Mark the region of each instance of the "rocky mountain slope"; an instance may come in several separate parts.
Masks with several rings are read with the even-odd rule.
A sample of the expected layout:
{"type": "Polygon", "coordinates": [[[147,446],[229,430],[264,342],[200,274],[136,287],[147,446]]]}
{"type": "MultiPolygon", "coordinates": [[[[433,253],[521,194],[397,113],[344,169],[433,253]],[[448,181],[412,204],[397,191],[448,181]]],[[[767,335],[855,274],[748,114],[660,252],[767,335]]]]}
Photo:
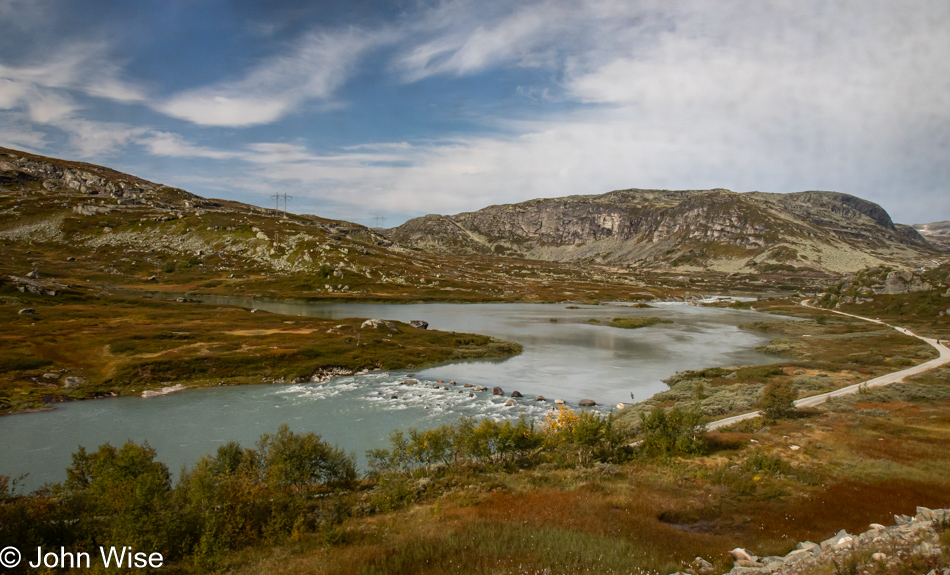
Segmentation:
{"type": "Polygon", "coordinates": [[[541,262],[521,262],[480,255],[457,257],[406,249],[373,230],[357,224],[306,215],[290,214],[232,201],[208,199],[107,168],[0,148],[0,271],[22,283],[30,272],[58,284],[86,283],[152,291],[194,291],[211,294],[310,299],[412,301],[557,301],[565,299],[626,299],[633,291],[648,299],[660,294],[636,278],[579,271],[576,266],[541,262]]]}
{"type": "Polygon", "coordinates": [[[430,215],[414,219],[389,231],[395,242],[433,252],[496,254],[554,261],[577,261],[690,271],[710,270],[747,273],[802,272],[843,273],[883,264],[912,265],[930,260],[938,251],[911,227],[894,224],[884,208],[860,198],[833,192],[805,192],[789,194],[751,193],[738,194],[724,189],[678,191],[629,189],[599,195],[530,200],[519,204],[491,206],[478,211],[449,216],[430,215]]]}
{"type": "Polygon", "coordinates": [[[943,221],[924,224],[914,224],[912,227],[924,237],[928,242],[944,251],[950,251],[950,221],[943,221]]]}

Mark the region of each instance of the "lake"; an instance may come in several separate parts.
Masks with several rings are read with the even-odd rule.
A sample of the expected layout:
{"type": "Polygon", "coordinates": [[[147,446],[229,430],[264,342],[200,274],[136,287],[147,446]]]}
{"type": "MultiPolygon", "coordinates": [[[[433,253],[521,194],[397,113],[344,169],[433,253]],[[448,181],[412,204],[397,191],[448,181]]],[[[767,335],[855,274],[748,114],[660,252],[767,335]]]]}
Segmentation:
{"type": "Polygon", "coordinates": [[[715,366],[767,364],[783,359],[753,350],[769,341],[761,333],[739,329],[737,325],[753,321],[773,321],[786,318],[756,312],[664,303],[643,310],[621,303],[568,309],[562,304],[316,304],[201,296],[207,303],[240,305],[284,314],[331,318],[357,317],[428,321],[430,329],[480,333],[523,344],[524,354],[503,360],[462,361],[432,366],[416,371],[372,372],[368,374],[334,378],[322,383],[202,388],[159,397],[126,397],[61,404],[53,411],[0,417],[0,474],[15,476],[29,473],[21,485],[27,489],[64,480],[70,456],[80,444],[90,450],[107,441],[117,446],[127,440],[147,441],[174,473],[230,440],[251,446],[262,433],[274,433],[281,423],[288,423],[294,432],[312,431],[356,454],[361,463],[366,449],[385,446],[390,430],[432,426],[453,422],[463,415],[501,419],[520,416],[542,417],[559,397],[574,405],[582,398],[594,399],[604,411],[621,401],[643,400],[668,387],[661,381],[677,371],[715,366]],[[606,321],[619,316],[658,316],[673,322],[629,330],[583,323],[591,318],[606,321]],[[507,395],[516,390],[526,396],[513,407],[503,406],[508,397],[492,397],[489,392],[474,393],[466,384],[502,387],[507,395]],[[418,385],[400,385],[413,372],[418,385]],[[547,402],[533,401],[538,394],[547,397],[547,402]]]}

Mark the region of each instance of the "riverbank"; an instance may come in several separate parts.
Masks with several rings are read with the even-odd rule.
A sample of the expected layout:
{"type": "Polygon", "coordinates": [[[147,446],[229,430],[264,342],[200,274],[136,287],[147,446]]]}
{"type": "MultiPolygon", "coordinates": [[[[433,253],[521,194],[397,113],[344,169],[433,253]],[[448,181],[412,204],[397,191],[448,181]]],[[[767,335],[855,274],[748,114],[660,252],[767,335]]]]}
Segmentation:
{"type": "Polygon", "coordinates": [[[178,384],[190,387],[318,380],[329,374],[375,369],[411,369],[456,359],[507,357],[521,353],[521,345],[481,335],[422,329],[400,322],[386,322],[367,327],[361,317],[342,320],[293,317],[224,305],[210,306],[193,303],[118,296],[82,288],[59,290],[56,294],[20,292],[9,282],[0,282],[0,340],[0,413],[28,410],[63,402],[108,396],[136,395],[178,384]]]}

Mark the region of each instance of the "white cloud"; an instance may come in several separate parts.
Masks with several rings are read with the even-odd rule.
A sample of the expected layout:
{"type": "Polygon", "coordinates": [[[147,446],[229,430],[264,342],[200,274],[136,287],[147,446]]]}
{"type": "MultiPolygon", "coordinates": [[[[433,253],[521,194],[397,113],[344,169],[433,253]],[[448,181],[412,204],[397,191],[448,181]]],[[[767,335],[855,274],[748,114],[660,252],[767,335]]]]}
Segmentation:
{"type": "Polygon", "coordinates": [[[570,26],[569,14],[559,3],[546,1],[521,7],[511,13],[493,17],[491,13],[498,9],[468,2],[449,2],[426,14],[413,30],[414,34],[425,34],[434,29],[439,32],[435,37],[403,51],[396,59],[396,65],[402,72],[406,81],[416,81],[436,74],[452,74],[463,75],[480,71],[500,63],[516,62],[522,65],[537,66],[542,60],[539,48],[556,40],[558,33],[570,26]]]}
{"type": "Polygon", "coordinates": [[[37,151],[46,146],[46,138],[45,134],[32,128],[28,124],[21,122],[14,118],[8,113],[0,113],[0,146],[26,149],[30,151],[37,151]]]}
{"type": "Polygon", "coordinates": [[[145,101],[144,91],[139,87],[123,79],[119,67],[109,60],[107,44],[101,43],[81,43],[68,46],[48,60],[39,64],[22,66],[12,66],[0,64],[0,80],[17,85],[23,90],[29,88],[40,89],[44,88],[74,90],[98,97],[124,102],[145,101]]]}
{"type": "Polygon", "coordinates": [[[79,118],[70,118],[57,122],[56,127],[66,131],[70,145],[81,158],[94,158],[111,155],[123,149],[137,138],[147,132],[148,128],[131,126],[120,123],[91,121],[79,118]]]}
{"type": "Polygon", "coordinates": [[[151,155],[170,157],[197,158],[207,158],[223,160],[238,157],[237,152],[221,150],[193,144],[178,134],[152,130],[135,139],[135,143],[142,145],[151,155]]]}
{"type": "Polygon", "coordinates": [[[32,121],[43,124],[52,124],[72,116],[78,107],[71,99],[64,95],[50,91],[39,91],[33,97],[29,99],[27,105],[29,112],[29,117],[32,121]]]}
{"type": "Polygon", "coordinates": [[[357,62],[366,51],[384,40],[384,32],[372,35],[354,29],[335,33],[314,33],[297,42],[287,53],[262,61],[241,80],[201,88],[178,94],[167,100],[156,104],[156,109],[168,115],[201,125],[238,127],[270,123],[298,109],[300,105],[310,100],[330,100],[335,90],[349,78],[357,62]]]}

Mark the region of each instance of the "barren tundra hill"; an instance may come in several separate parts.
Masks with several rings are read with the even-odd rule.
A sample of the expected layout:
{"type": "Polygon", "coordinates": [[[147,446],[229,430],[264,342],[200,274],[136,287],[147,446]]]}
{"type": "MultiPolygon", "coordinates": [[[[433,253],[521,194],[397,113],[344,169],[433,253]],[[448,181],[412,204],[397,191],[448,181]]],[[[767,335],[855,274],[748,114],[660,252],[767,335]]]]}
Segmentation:
{"type": "Polygon", "coordinates": [[[914,224],[912,227],[917,231],[931,244],[945,251],[950,251],[950,220],[923,224],[914,224]]]}
{"type": "Polygon", "coordinates": [[[677,191],[629,189],[598,195],[579,195],[495,206],[451,216],[429,215],[411,220],[388,231],[395,242],[433,252],[497,254],[543,260],[632,265],[657,269],[706,270],[747,273],[845,273],[879,265],[916,266],[929,261],[939,250],[912,227],[894,223],[882,206],[844,193],[817,191],[783,194],[754,192],[738,193],[723,189],[677,191]]]}

